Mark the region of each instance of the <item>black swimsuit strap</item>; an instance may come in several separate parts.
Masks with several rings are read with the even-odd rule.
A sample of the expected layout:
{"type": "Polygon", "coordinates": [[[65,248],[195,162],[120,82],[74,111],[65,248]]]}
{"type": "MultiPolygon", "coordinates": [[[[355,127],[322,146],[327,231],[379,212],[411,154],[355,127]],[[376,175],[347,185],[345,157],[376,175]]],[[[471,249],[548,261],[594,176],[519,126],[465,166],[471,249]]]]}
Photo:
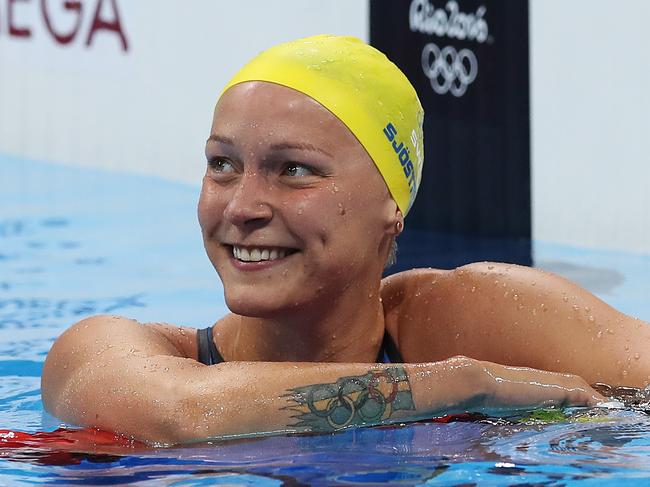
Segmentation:
{"type": "MultiPolygon", "coordinates": [[[[213,339],[212,326],[197,330],[198,361],[206,365],[214,365],[225,361],[215,345],[213,339]]],[[[376,360],[377,363],[403,363],[403,359],[398,349],[391,336],[386,332],[376,360]]]]}
{"type": "Polygon", "coordinates": [[[212,328],[211,326],[206,328],[197,330],[197,335],[198,361],[206,365],[214,365],[225,361],[215,345],[213,339],[212,328]]]}
{"type": "Polygon", "coordinates": [[[402,357],[400,352],[392,338],[388,332],[385,332],[383,340],[376,362],[379,363],[404,363],[403,357],[402,357]]]}

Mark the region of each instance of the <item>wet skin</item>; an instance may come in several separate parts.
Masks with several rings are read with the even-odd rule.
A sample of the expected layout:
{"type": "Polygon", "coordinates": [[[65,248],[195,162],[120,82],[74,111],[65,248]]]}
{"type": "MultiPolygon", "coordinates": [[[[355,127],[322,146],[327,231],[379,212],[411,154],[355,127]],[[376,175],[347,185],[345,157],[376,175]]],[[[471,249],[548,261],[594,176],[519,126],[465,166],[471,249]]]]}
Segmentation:
{"type": "Polygon", "coordinates": [[[368,154],[344,125],[321,105],[292,89],[268,83],[246,83],[229,90],[217,105],[206,155],[209,162],[198,209],[206,249],[224,284],[227,304],[236,315],[224,318],[215,329],[217,345],[228,360],[298,360],[355,361],[372,359],[384,329],[391,334],[408,362],[440,361],[457,354],[498,363],[579,374],[590,381],[641,386],[650,381],[650,357],[644,352],[650,345],[650,328],[620,313],[577,286],[557,276],[522,267],[499,264],[477,263],[451,272],[431,269],[408,271],[379,282],[387,250],[401,216],[368,154]],[[281,247],[296,252],[278,261],[243,264],[233,257],[231,246],[223,244],[281,247]]]}
{"type": "Polygon", "coordinates": [[[227,362],[209,367],[197,363],[196,329],[160,324],[142,325],[126,318],[97,316],[73,325],[55,343],[44,365],[41,389],[46,410],[69,422],[129,434],[146,441],[172,443],[258,432],[321,431],[346,426],[400,421],[487,407],[533,407],[543,405],[593,405],[602,399],[585,381],[644,386],[650,378],[650,326],[614,310],[583,289],[557,276],[522,267],[487,263],[472,264],[452,271],[420,269],[381,279],[381,273],[402,216],[371,159],[347,128],[325,108],[303,94],[271,83],[251,82],[228,89],[217,105],[206,152],[208,162],[198,209],[206,252],[222,280],[230,313],[214,325],[215,343],[227,362]],[[373,364],[385,331],[394,337],[406,364],[373,364]]]}
{"type": "MultiPolygon", "coordinates": [[[[198,212],[207,254],[222,280],[228,307],[239,316],[246,316],[244,324],[237,320],[232,331],[227,320],[218,329],[225,355],[238,357],[247,349],[277,350],[276,359],[311,360],[315,357],[336,361],[341,360],[339,343],[347,348],[361,337],[372,347],[351,346],[366,359],[373,357],[372,350],[383,335],[382,309],[378,297],[381,275],[391,242],[396,233],[395,225],[402,217],[370,157],[347,128],[324,107],[302,94],[283,86],[257,82],[235,86],[224,95],[215,109],[213,126],[206,147],[208,165],[202,188],[198,212]],[[258,249],[286,253],[285,258],[256,262],[243,262],[233,256],[233,246],[249,250],[258,249]],[[231,339],[225,336],[230,332],[239,339],[231,339]],[[341,322],[357,324],[342,328],[341,322]]],[[[244,353],[247,359],[270,359],[259,354],[244,353]]]]}

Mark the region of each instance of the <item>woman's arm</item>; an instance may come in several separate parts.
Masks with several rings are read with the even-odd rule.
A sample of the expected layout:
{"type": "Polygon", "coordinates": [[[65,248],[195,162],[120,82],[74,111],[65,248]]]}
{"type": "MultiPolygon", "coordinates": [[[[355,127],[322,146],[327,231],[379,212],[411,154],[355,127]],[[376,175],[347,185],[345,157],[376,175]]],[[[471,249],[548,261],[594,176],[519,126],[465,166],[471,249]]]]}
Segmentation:
{"type": "Polygon", "coordinates": [[[122,318],[94,317],[76,324],[58,339],[47,358],[43,372],[42,393],[46,409],[56,416],[71,423],[113,431],[151,442],[176,443],[234,435],[280,432],[327,432],[354,425],[368,425],[413,420],[454,412],[484,408],[520,407],[526,408],[544,405],[592,405],[602,399],[578,377],[526,369],[516,369],[459,357],[436,363],[414,364],[351,364],[232,362],[208,367],[183,356],[183,352],[155,328],[122,318]]]}
{"type": "Polygon", "coordinates": [[[385,281],[382,293],[387,314],[391,318],[404,360],[419,362],[441,360],[452,355],[464,355],[482,360],[580,375],[590,383],[601,382],[642,387],[650,382],[650,324],[622,314],[579,286],[557,275],[521,266],[492,263],[477,263],[461,267],[453,271],[418,270],[395,275],[385,281]]]}

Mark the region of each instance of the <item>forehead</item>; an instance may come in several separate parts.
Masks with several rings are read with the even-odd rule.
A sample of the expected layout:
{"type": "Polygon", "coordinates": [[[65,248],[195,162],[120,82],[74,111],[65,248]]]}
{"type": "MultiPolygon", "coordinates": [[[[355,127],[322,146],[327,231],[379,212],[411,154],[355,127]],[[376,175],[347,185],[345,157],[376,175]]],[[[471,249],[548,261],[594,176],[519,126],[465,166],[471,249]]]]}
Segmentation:
{"type": "Polygon", "coordinates": [[[329,148],[342,148],[366,152],[351,131],[338,118],[312,98],[291,88],[268,82],[253,81],[239,84],[230,88],[221,97],[215,109],[212,127],[212,134],[236,137],[244,144],[247,136],[253,137],[257,145],[265,139],[286,138],[298,138],[303,141],[329,148]]]}

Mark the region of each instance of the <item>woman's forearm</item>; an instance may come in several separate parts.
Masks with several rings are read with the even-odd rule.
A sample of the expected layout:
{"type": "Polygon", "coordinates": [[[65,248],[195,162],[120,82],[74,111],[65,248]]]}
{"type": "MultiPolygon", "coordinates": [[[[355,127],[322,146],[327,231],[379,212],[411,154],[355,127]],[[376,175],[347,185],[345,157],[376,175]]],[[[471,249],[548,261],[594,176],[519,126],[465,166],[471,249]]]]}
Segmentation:
{"type": "Polygon", "coordinates": [[[250,434],[292,432],[329,432],[349,427],[409,421],[469,410],[565,405],[593,405],[601,398],[581,379],[575,376],[551,373],[523,368],[511,368],[461,357],[457,357],[441,362],[426,364],[351,364],[229,363],[203,368],[184,390],[180,416],[194,419],[179,423],[174,442],[184,442],[208,438],[250,434]]]}
{"type": "Polygon", "coordinates": [[[42,378],[42,396],[46,410],[70,423],[113,431],[152,443],[181,443],[223,437],[279,432],[326,432],[348,427],[407,421],[467,410],[533,407],[543,405],[588,405],[600,400],[580,377],[521,368],[513,368],[458,356],[441,362],[417,364],[377,364],[228,362],[208,367],[183,356],[170,341],[153,330],[130,320],[108,317],[95,317],[79,323],[64,333],[56,342],[46,360],[42,378]]]}

